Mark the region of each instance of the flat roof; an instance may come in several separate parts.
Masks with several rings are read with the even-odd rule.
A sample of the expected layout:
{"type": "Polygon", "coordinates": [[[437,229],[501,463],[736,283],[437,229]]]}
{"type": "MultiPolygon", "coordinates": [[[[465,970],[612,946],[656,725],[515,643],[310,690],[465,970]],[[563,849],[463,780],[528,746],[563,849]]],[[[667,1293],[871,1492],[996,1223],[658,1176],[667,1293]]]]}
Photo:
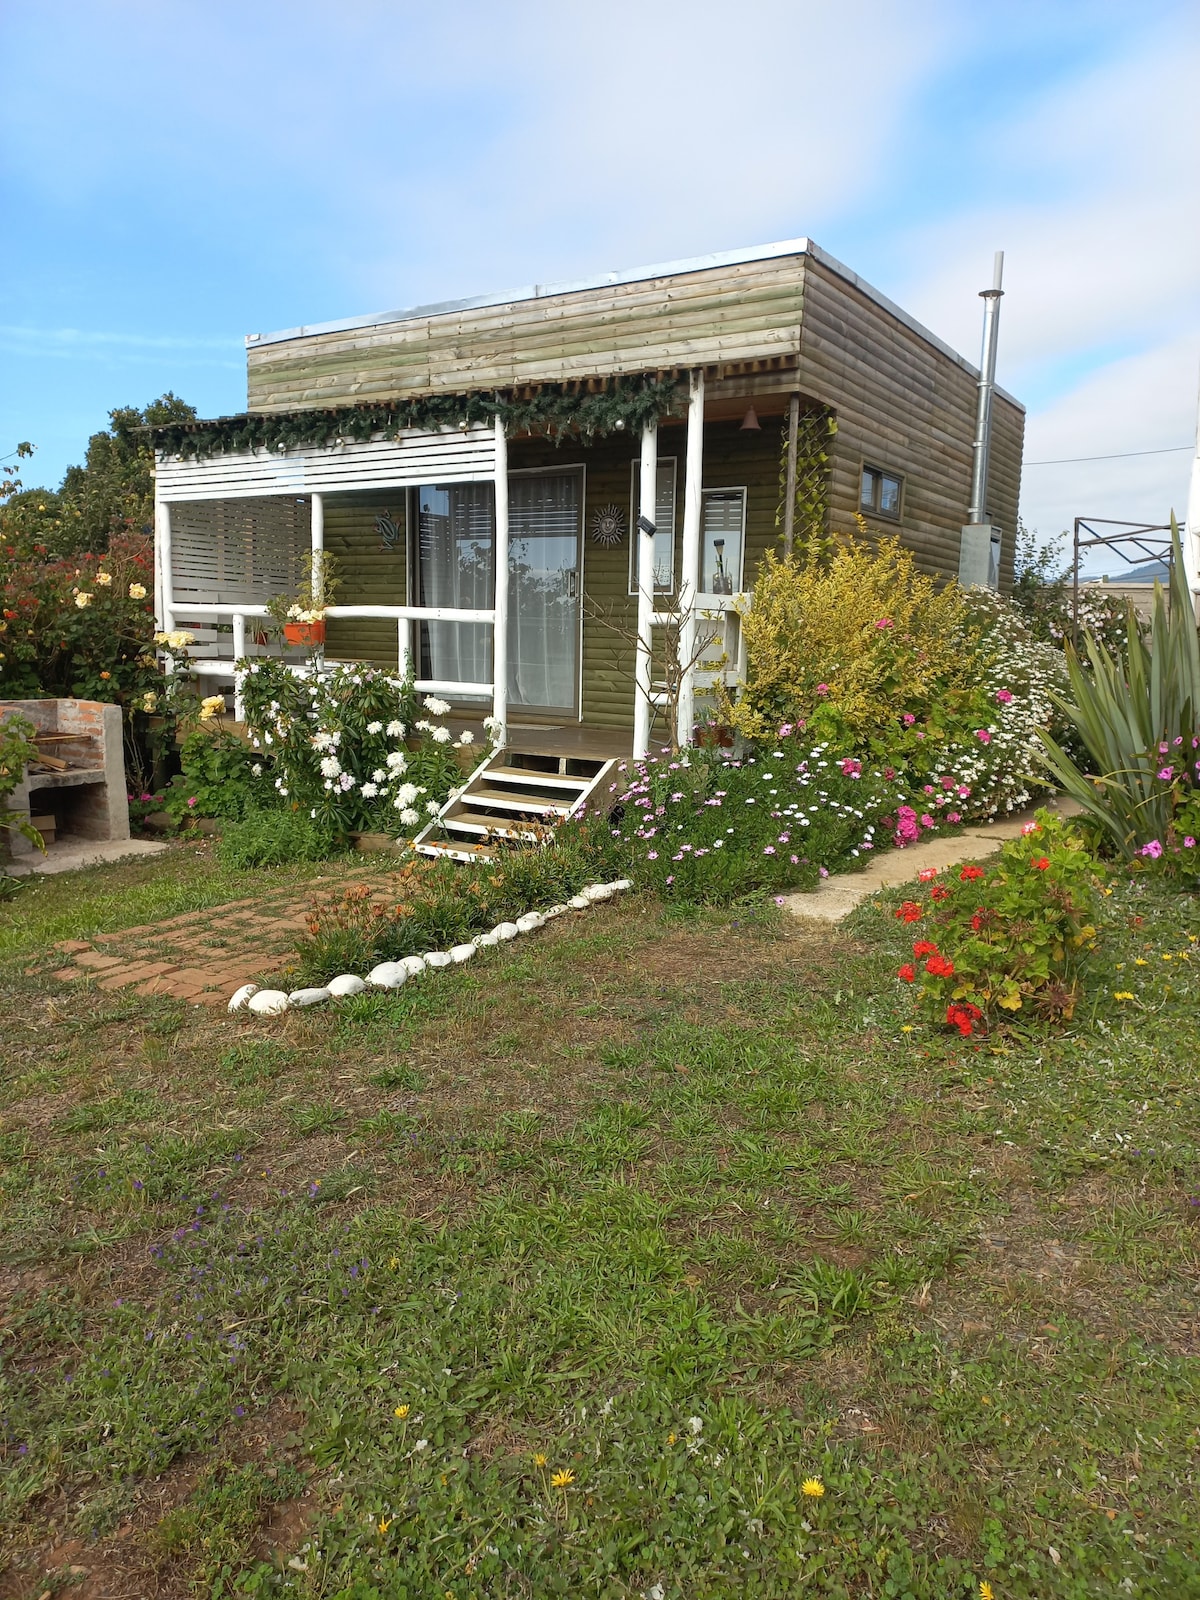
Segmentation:
{"type": "MultiPolygon", "coordinates": [[[[793,239],[606,273],[580,280],[528,285],[517,289],[307,325],[244,337],[247,349],[308,337],[344,332],[522,301],[556,296],[786,256],[809,256],[851,285],[977,379],[980,369],[887,297],[807,237],[793,239]]],[[[995,391],[1022,411],[1026,408],[998,384],[995,391]]]]}

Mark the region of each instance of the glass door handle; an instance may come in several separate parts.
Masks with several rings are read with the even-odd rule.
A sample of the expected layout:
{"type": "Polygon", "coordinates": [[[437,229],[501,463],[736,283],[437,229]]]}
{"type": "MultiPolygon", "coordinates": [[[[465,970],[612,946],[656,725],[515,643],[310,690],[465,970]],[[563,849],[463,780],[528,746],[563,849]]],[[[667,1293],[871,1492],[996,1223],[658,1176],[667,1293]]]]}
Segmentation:
{"type": "Polygon", "coordinates": [[[578,598],[578,573],[576,569],[568,569],[565,574],[566,578],[566,592],[567,598],[574,599],[578,598]]]}

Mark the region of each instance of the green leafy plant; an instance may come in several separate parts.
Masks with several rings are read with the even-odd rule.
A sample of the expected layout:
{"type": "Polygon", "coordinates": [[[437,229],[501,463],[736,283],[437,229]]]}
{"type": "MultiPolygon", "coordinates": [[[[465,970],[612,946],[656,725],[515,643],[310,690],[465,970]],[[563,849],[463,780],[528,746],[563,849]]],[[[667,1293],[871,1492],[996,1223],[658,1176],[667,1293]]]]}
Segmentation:
{"type": "Polygon", "coordinates": [[[218,727],[210,720],[201,720],[188,730],[180,747],[181,770],[161,799],[162,806],[178,825],[197,818],[240,820],[251,810],[265,810],[281,805],[258,754],[232,732],[218,727]]]}
{"type": "Polygon", "coordinates": [[[229,868],[245,869],[327,859],[340,849],[338,838],[329,828],[295,809],[250,809],[224,829],[217,847],[218,857],[222,865],[229,868]]]}
{"type": "Polygon", "coordinates": [[[280,632],[289,623],[309,624],[323,621],[327,606],[332,603],[341,585],[340,564],[335,556],[325,551],[315,552],[309,551],[302,559],[303,576],[294,592],[272,596],[266,607],[280,632]]]}
{"type": "Polygon", "coordinates": [[[932,1019],[968,1036],[1017,1011],[1039,1020],[1069,1019],[1078,1001],[1081,969],[1096,943],[1095,910],[1099,867],[1075,832],[1043,810],[1022,836],[1003,845],[996,862],[985,867],[969,864],[945,876],[930,870],[919,875],[928,898],[905,900],[894,914],[913,931],[912,960],[899,967],[899,980],[915,985],[919,1007],[932,1019]]]}
{"type": "Polygon", "coordinates": [[[315,902],[308,918],[308,937],[298,948],[303,981],[322,981],[339,972],[363,972],[377,962],[463,944],[500,922],[564,901],[590,882],[614,872],[620,857],[604,824],[593,817],[563,823],[550,845],[511,850],[500,861],[480,862],[469,870],[446,860],[413,858],[384,885],[358,884],[327,900],[315,902]]]}
{"type": "Polygon", "coordinates": [[[7,803],[22,780],[26,766],[37,757],[37,750],[33,740],[36,731],[32,723],[17,714],[0,718],[0,843],[7,832],[18,832],[38,849],[44,850],[44,842],[41,835],[24,816],[12,810],[7,803]]]}
{"type": "Polygon", "coordinates": [[[1048,766],[1062,786],[1097,824],[1116,854],[1131,860],[1146,842],[1163,841],[1171,831],[1180,792],[1174,768],[1181,750],[1190,780],[1194,779],[1200,712],[1200,652],[1193,599],[1187,587],[1178,526],[1172,518],[1173,559],[1169,596],[1157,582],[1150,633],[1145,638],[1130,611],[1124,648],[1112,653],[1088,634],[1083,640],[1090,672],[1071,648],[1066,651],[1071,698],[1055,696],[1083,743],[1094,770],[1087,774],[1049,733],[1042,733],[1048,766]]]}

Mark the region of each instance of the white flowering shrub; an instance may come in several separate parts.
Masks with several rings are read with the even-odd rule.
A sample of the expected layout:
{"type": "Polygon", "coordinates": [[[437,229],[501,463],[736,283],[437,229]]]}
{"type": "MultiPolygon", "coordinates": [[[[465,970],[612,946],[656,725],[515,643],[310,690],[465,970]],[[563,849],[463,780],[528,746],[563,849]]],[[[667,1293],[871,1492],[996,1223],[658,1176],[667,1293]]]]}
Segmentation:
{"type": "Polygon", "coordinates": [[[612,836],[622,850],[629,875],[666,896],[719,904],[751,894],[815,885],[820,877],[859,866],[876,849],[926,836],[956,819],[958,797],[952,782],[927,797],[913,793],[907,779],[894,767],[838,754],[809,738],[796,725],[784,725],[775,744],[739,759],[708,747],[621,765],[610,792],[612,836]]]}
{"type": "Polygon", "coordinates": [[[238,663],[247,730],[281,802],[305,811],[318,823],[336,833],[377,831],[397,837],[416,832],[463,781],[462,753],[473,743],[469,732],[455,738],[444,724],[430,719],[448,715],[449,704],[431,697],[422,701],[410,680],[357,664],[339,665],[318,674],[298,675],[274,660],[250,660],[238,663]]]}
{"type": "Polygon", "coordinates": [[[951,775],[962,802],[958,808],[964,822],[992,819],[1024,807],[1056,787],[1044,762],[1038,727],[1061,731],[1064,722],[1051,693],[1066,694],[1068,683],[1063,653],[1054,646],[1036,641],[1023,617],[1011,602],[990,589],[969,590],[973,638],[964,642],[961,688],[900,732],[891,754],[912,774],[923,794],[929,797],[951,775]]]}

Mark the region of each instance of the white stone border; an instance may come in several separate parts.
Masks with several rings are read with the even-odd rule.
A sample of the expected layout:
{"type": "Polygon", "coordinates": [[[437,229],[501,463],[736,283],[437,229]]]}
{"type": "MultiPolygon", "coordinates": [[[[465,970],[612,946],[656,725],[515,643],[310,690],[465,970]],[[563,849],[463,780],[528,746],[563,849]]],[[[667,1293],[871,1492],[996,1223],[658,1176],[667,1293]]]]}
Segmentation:
{"type": "Polygon", "coordinates": [[[410,956],[375,966],[365,980],[353,974],[337,975],[324,986],[298,989],[290,993],[247,984],[235,991],[228,1004],[230,1014],[244,1009],[259,1016],[277,1016],[290,1009],[301,1009],[370,990],[395,990],[424,971],[465,964],[481,949],[489,948],[539,930],[549,922],[571,911],[583,911],[633,887],[632,879],[623,878],[607,884],[591,884],[564,904],[556,905],[543,912],[529,911],[513,922],[503,922],[468,943],[458,945],[447,951],[430,952],[422,956],[410,956]]]}

